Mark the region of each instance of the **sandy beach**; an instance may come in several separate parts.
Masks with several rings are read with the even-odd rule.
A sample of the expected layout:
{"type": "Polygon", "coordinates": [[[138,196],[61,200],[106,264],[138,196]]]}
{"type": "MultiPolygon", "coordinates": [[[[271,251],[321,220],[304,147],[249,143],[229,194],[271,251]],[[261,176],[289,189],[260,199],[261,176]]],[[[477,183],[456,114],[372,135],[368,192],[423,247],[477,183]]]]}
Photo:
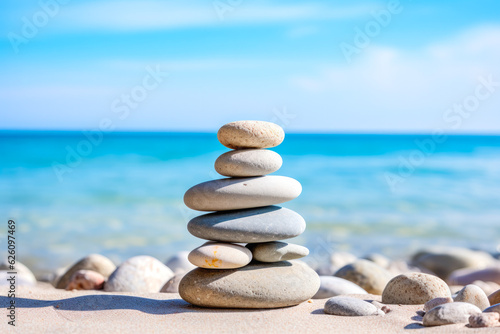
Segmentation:
{"type": "MultiPolygon", "coordinates": [[[[497,333],[500,327],[474,329],[462,324],[425,328],[421,324],[421,318],[416,313],[423,305],[390,305],[391,311],[384,316],[344,317],[324,314],[323,307],[326,299],[311,300],[294,307],[278,309],[262,310],[206,309],[193,306],[182,300],[178,294],[170,293],[106,293],[98,291],[67,291],[55,289],[45,284],[39,284],[34,287],[19,287],[16,302],[17,319],[15,328],[8,326],[5,320],[1,325],[2,331],[25,333],[136,333],[140,332],[161,333],[399,333],[425,330],[425,333],[449,333],[466,332],[497,333]]],[[[0,301],[1,307],[5,308],[8,302],[2,286],[0,301]]],[[[371,295],[353,296],[367,300],[380,300],[380,296],[371,295]]]]}

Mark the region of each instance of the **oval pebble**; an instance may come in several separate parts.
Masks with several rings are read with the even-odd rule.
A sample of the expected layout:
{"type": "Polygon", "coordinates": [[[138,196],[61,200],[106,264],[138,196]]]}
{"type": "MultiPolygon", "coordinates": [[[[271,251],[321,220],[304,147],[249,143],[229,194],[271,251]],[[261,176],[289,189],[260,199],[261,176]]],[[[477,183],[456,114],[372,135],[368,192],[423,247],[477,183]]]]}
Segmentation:
{"type": "Polygon", "coordinates": [[[232,308],[275,308],[296,305],[309,299],[315,294],[319,287],[319,278],[315,272],[305,264],[299,261],[284,261],[273,263],[253,263],[238,269],[231,269],[213,270],[198,268],[186,274],[179,284],[179,293],[184,300],[194,305],[205,307],[232,308]]]}
{"type": "Polygon", "coordinates": [[[382,302],[388,304],[401,304],[405,305],[424,304],[432,299],[439,297],[452,297],[449,288],[444,281],[437,277],[429,274],[419,273],[410,273],[408,274],[402,274],[395,277],[389,281],[382,294],[382,302]]]}
{"type": "Polygon", "coordinates": [[[166,266],[158,260],[150,256],[137,256],[130,258],[118,266],[116,270],[112,273],[107,282],[105,283],[104,290],[111,292],[159,292],[168,280],[174,276],[173,272],[166,266]]]}
{"type": "Polygon", "coordinates": [[[232,211],[219,212],[202,215],[194,218],[189,222],[187,227],[189,232],[196,237],[208,240],[242,243],[246,243],[267,242],[292,238],[299,235],[304,232],[306,225],[305,220],[297,213],[288,209],[276,206],[267,206],[265,207],[232,211]]]}
{"type": "Polygon", "coordinates": [[[254,259],[261,262],[276,262],[281,261],[298,259],[306,256],[309,254],[309,250],[306,247],[294,244],[290,244],[285,242],[273,241],[275,242],[257,243],[247,244],[246,246],[252,253],[254,259]]]}
{"type": "Polygon", "coordinates": [[[105,280],[104,276],[94,271],[88,270],[79,270],[72,275],[68,284],[65,290],[99,290],[103,289],[105,280]]]}
{"type": "Polygon", "coordinates": [[[194,265],[201,268],[212,269],[231,269],[243,267],[252,261],[252,254],[250,250],[245,247],[239,245],[227,243],[208,242],[203,245],[191,251],[188,257],[189,261],[194,265]]]}
{"type": "Polygon", "coordinates": [[[230,178],[208,181],[194,186],[187,191],[184,196],[184,202],[190,209],[201,211],[215,211],[234,210],[272,205],[289,201],[294,199],[300,195],[302,188],[299,182],[292,178],[281,176],[259,176],[261,177],[238,178],[230,178]]]}
{"type": "Polygon", "coordinates": [[[482,314],[472,315],[469,318],[469,326],[472,328],[493,327],[500,326],[499,320],[500,318],[500,314],[498,313],[480,313],[482,314]]]}
{"type": "Polygon", "coordinates": [[[455,302],[464,302],[472,304],[483,310],[490,306],[487,295],[485,293],[481,288],[473,284],[469,284],[459,291],[454,299],[455,302]]]}
{"type": "Polygon", "coordinates": [[[384,315],[385,313],[372,304],[360,299],[349,297],[334,297],[327,300],[324,307],[324,312],[327,314],[342,316],[363,316],[380,315],[384,315]]]}
{"type": "Polygon", "coordinates": [[[360,259],[339,269],[335,274],[335,276],[348,280],[358,285],[369,293],[380,295],[389,280],[391,279],[392,275],[387,270],[368,260],[360,259]]]}
{"type": "Polygon", "coordinates": [[[469,323],[469,317],[472,315],[480,314],[481,310],[476,306],[468,303],[458,302],[448,303],[437,306],[432,309],[424,315],[423,320],[423,326],[436,326],[452,324],[469,323]]]}
{"type": "Polygon", "coordinates": [[[338,277],[330,276],[320,276],[320,287],[317,293],[313,297],[313,299],[320,299],[333,297],[341,295],[354,294],[368,294],[365,290],[350,281],[338,277]]]}
{"type": "Polygon", "coordinates": [[[273,123],[262,121],[237,121],[226,124],[219,129],[217,135],[219,142],[225,146],[232,149],[251,148],[269,148],[277,146],[284,140],[285,134],[282,128],[278,125],[273,123]]]}
{"type": "Polygon", "coordinates": [[[497,290],[488,296],[488,299],[490,303],[490,305],[494,305],[500,303],[500,290],[497,290]]]}
{"type": "Polygon", "coordinates": [[[61,289],[65,289],[67,286],[72,275],[79,270],[91,270],[99,273],[107,278],[115,271],[116,267],[112,261],[106,257],[102,255],[98,254],[92,254],[80,260],[71,267],[61,276],[56,284],[56,288],[61,289]]]}
{"type": "Polygon", "coordinates": [[[214,167],[217,172],[222,175],[232,177],[245,177],[260,176],[270,174],[279,170],[282,164],[282,157],[276,152],[264,149],[241,149],[227,152],[219,156],[215,162],[214,167]]]}
{"type": "Polygon", "coordinates": [[[432,299],[425,303],[424,306],[423,311],[426,312],[430,311],[433,308],[439,305],[445,304],[446,303],[450,303],[454,302],[453,298],[449,297],[438,297],[433,299],[432,299]]]}

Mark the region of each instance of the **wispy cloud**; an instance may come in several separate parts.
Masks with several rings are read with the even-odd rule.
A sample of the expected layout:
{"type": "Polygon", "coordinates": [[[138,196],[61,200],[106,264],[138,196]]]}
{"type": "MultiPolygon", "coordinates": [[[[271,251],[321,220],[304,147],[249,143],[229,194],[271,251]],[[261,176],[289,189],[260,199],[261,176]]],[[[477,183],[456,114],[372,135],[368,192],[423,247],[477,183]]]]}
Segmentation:
{"type": "Polygon", "coordinates": [[[328,6],[318,3],[309,3],[296,4],[269,2],[245,2],[226,13],[227,19],[221,21],[217,11],[214,7],[214,1],[177,2],[155,1],[121,1],[113,0],[111,1],[95,1],[87,3],[75,3],[67,7],[62,11],[58,19],[68,30],[84,30],[95,29],[113,31],[153,30],[220,25],[249,25],[267,23],[277,23],[287,21],[327,19],[348,19],[359,16],[366,15],[371,9],[375,8],[374,4],[347,6],[328,6]]]}

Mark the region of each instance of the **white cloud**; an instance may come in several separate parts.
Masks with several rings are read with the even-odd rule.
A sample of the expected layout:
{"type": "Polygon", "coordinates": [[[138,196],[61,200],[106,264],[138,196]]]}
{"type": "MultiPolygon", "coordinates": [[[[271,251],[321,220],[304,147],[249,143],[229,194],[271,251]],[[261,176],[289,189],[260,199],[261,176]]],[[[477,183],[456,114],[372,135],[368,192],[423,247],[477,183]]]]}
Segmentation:
{"type": "Polygon", "coordinates": [[[151,30],[206,26],[226,24],[258,24],[268,22],[274,22],[315,19],[346,19],[366,14],[376,5],[360,5],[345,7],[331,7],[316,3],[290,4],[278,4],[274,2],[258,2],[242,1],[239,5],[235,2],[223,1],[208,1],[172,2],[148,0],[144,1],[122,1],[112,0],[110,1],[95,1],[87,3],[75,3],[61,10],[58,20],[65,27],[70,30],[79,30],[96,29],[118,31],[151,30]],[[226,3],[228,7],[223,7],[223,11],[213,4],[226,3]],[[236,4],[230,7],[230,3],[236,4]]]}
{"type": "MultiPolygon", "coordinates": [[[[307,75],[295,76],[290,79],[291,85],[300,89],[306,94],[310,94],[323,103],[324,109],[343,110],[351,113],[350,124],[344,123],[344,127],[356,127],[363,123],[366,128],[393,128],[398,123],[400,130],[419,131],[440,126],[444,111],[455,103],[461,103],[466,96],[473,93],[478,83],[478,78],[492,75],[496,82],[500,81],[500,26],[482,26],[472,28],[459,34],[453,38],[415,50],[402,49],[372,45],[363,50],[351,63],[323,65],[315,75],[307,75]],[[352,114],[359,114],[359,121],[355,120],[352,114]],[[377,113],[380,117],[372,117],[377,113]]],[[[470,130],[487,129],[500,131],[500,116],[498,112],[498,101],[500,101],[500,88],[490,99],[482,103],[481,113],[465,122],[461,130],[470,130]]]]}

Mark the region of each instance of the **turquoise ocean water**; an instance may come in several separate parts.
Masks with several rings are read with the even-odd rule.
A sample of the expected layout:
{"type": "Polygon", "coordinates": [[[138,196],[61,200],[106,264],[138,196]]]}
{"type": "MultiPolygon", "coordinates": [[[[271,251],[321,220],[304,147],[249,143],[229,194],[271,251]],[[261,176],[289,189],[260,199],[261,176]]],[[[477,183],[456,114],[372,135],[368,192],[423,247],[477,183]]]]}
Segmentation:
{"type": "MultiPolygon", "coordinates": [[[[188,234],[186,227],[188,220],[201,213],[186,209],[182,200],[184,192],[194,184],[219,177],[213,169],[214,160],[227,149],[218,142],[215,134],[175,133],[108,133],[101,138],[93,134],[89,139],[81,132],[22,132],[2,131],[0,135],[0,208],[3,218],[0,228],[0,254],[5,255],[7,219],[14,219],[17,224],[17,250],[20,260],[36,270],[53,269],[70,263],[90,253],[102,253],[117,262],[134,255],[148,254],[164,260],[177,251],[191,249],[204,242],[188,234]]],[[[496,252],[500,243],[500,136],[450,136],[438,139],[423,135],[334,135],[288,134],[283,144],[274,149],[284,158],[283,167],[275,174],[293,177],[303,184],[301,197],[282,205],[300,213],[308,223],[306,232],[292,241],[310,247],[312,261],[322,261],[331,250],[345,250],[360,255],[376,251],[394,257],[400,257],[422,246],[438,244],[464,246],[496,252]]]]}

